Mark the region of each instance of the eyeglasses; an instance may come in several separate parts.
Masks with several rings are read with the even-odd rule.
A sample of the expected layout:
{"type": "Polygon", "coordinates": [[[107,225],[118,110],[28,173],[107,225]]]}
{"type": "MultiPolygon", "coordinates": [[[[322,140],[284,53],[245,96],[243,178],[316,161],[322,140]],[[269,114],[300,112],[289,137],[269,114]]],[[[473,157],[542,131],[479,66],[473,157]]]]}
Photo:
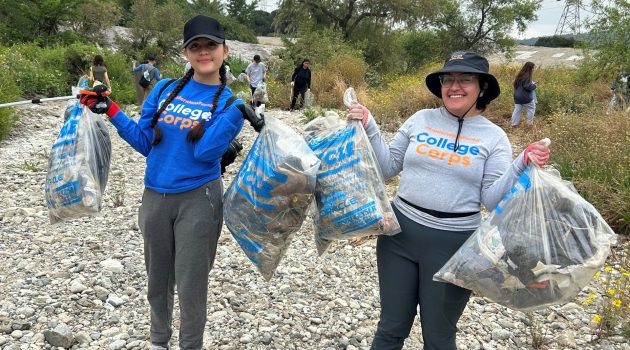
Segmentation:
{"type": "Polygon", "coordinates": [[[439,78],[441,85],[445,87],[449,87],[453,85],[456,81],[462,86],[469,86],[473,84],[478,78],[478,76],[474,74],[462,74],[457,76],[453,75],[440,75],[439,78]]]}

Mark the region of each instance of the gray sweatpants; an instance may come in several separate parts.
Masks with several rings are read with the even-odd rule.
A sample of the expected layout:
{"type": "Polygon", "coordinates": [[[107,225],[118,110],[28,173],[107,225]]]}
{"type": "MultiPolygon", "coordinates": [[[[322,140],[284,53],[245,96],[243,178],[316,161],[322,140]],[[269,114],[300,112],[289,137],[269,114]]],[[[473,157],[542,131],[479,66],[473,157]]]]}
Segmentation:
{"type": "Polygon", "coordinates": [[[451,284],[433,281],[433,276],[448,260],[465,241],[473,231],[447,231],[430,228],[417,223],[406,217],[394,205],[394,211],[402,229],[399,234],[392,236],[379,236],[377,243],[377,261],[380,291],[381,315],[371,349],[376,350],[385,350],[402,349],[405,340],[409,335],[419,305],[420,319],[425,350],[446,350],[456,349],[455,336],[457,331],[456,324],[465,307],[470,295],[470,291],[451,284]]]}
{"type": "Polygon", "coordinates": [[[202,349],[207,310],[208,276],[216,254],[217,244],[222,225],[222,182],[220,178],[188,192],[173,194],[161,194],[149,189],[145,189],[139,215],[139,225],[144,237],[144,247],[145,261],[148,278],[148,299],[151,311],[151,325],[150,336],[152,344],[166,347],[172,334],[172,320],[175,284],[177,288],[180,307],[180,329],[179,344],[181,350],[202,349]]]}

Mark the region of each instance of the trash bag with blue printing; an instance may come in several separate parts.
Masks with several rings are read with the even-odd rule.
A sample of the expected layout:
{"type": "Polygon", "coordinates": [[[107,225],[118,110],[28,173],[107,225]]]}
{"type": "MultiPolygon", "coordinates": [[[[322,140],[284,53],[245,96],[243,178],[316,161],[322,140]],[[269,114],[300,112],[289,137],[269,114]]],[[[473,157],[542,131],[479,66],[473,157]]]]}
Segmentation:
{"type": "MultiPolygon", "coordinates": [[[[101,115],[95,114],[77,100],[72,98],[68,103],[64,116],[64,122],[50,151],[45,187],[45,197],[48,209],[50,224],[71,219],[95,214],[101,211],[103,196],[108,179],[111,155],[111,141],[108,129],[101,115]]],[[[88,81],[82,78],[73,90],[74,95],[81,89],[88,88],[88,81]]]]}
{"type": "Polygon", "coordinates": [[[589,284],[595,273],[603,267],[612,245],[616,240],[616,235],[595,208],[578,194],[570,182],[562,180],[558,171],[549,166],[542,169],[531,163],[491,214],[440,270],[434,276],[434,280],[451,283],[471,290],[498,303],[516,310],[531,311],[572,301],[582,289],[589,284]]]}
{"type": "MultiPolygon", "coordinates": [[[[305,128],[307,142],[311,148],[322,161],[317,177],[313,218],[316,245],[320,256],[326,251],[332,241],[379,235],[393,235],[400,232],[400,226],[396,218],[387,195],[382,174],[368,138],[359,121],[345,122],[337,113],[329,111],[322,117],[316,118],[307,124],[305,128]]],[[[348,88],[344,95],[344,102],[348,107],[357,102],[353,88],[348,88]]]]}
{"type": "Polygon", "coordinates": [[[224,219],[227,227],[247,256],[266,280],[271,278],[285,253],[294,235],[301,227],[314,194],[316,181],[316,176],[320,161],[310,149],[302,137],[285,124],[273,117],[269,116],[265,118],[265,125],[251,148],[238,173],[226,192],[224,198],[224,219]]]}

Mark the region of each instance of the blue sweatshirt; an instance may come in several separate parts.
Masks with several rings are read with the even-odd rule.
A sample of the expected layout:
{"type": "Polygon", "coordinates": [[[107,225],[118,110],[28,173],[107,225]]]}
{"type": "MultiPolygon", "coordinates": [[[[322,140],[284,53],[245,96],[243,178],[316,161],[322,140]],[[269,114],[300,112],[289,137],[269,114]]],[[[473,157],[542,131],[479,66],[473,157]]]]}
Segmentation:
{"type": "Polygon", "coordinates": [[[220,85],[208,85],[197,82],[193,79],[188,82],[173,101],[167,106],[157,124],[162,132],[161,142],[155,146],[151,145],[154,134],[150,124],[154,113],[178,83],[173,83],[165,89],[161,96],[158,96],[160,90],[167,81],[166,79],[159,82],[148,96],[142,108],[142,114],[138,123],[120,111],[110,119],[120,136],[136,150],[148,158],[144,182],[146,187],[160,193],[180,193],[194,189],[221,176],[220,161],[231,140],[237,136],[243,125],[243,117],[236,105],[243,104],[242,100],[238,100],[225,110],[225,103],[233,93],[227,86],[220,96],[217,110],[211,116],[212,100],[220,85]],[[188,133],[197,122],[203,122],[203,118],[207,119],[205,132],[198,142],[193,144],[186,139],[188,133]]]}

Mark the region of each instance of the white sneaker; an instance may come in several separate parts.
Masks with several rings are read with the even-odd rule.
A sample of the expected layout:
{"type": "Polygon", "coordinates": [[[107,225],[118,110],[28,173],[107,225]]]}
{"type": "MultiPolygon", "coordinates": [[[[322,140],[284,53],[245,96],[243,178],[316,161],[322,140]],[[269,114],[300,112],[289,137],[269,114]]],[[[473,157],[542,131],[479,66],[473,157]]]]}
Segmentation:
{"type": "Polygon", "coordinates": [[[170,350],[166,347],[164,347],[152,344],[149,349],[150,350],[170,350]]]}

